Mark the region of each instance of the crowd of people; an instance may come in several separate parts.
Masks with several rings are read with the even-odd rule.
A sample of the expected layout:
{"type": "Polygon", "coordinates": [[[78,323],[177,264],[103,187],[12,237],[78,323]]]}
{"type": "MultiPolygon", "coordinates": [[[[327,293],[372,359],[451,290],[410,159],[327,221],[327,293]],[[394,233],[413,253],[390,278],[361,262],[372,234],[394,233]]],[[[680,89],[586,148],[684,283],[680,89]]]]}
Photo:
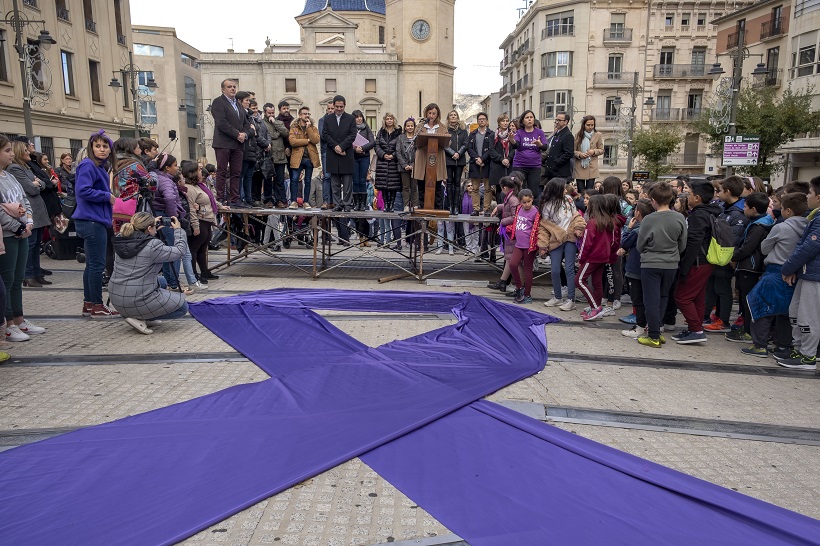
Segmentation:
{"type": "MultiPolygon", "coordinates": [[[[21,286],[40,288],[50,284],[38,258],[45,228],[63,229],[70,218],[84,243],[83,315],[95,319],[123,317],[137,330],[148,335],[157,321],[186,314],[185,295],[205,289],[215,276],[208,267],[208,249],[219,212],[252,207],[409,212],[424,202],[427,155],[414,144],[419,133],[449,136],[449,145],[441,148],[436,166],[435,207],[463,218],[439,221],[432,239],[439,253],[459,245],[479,261],[503,252],[504,272],[487,287],[507,293],[518,304],[531,304],[534,272],[540,263],[551,265],[551,296],[543,305],[569,313],[583,300],[582,321],[596,321],[616,313],[627,295],[633,311],[619,319],[633,327],[621,332],[646,347],[662,347],[679,311],[687,326],[670,337],[678,344],[704,344],[708,333],[722,333],[727,340],[744,344],[743,353],[760,358],[772,355],[784,366],[814,370],[820,331],[819,209],[820,177],[774,190],[755,177],[733,176],[717,181],[634,182],[611,176],[599,181],[599,161],[605,150],[593,116],[585,116],[573,135],[568,114],[558,113],[549,136],[529,109],[515,121],[502,114],[492,130],[486,113],[477,114],[477,127],[469,132],[455,110],[443,117],[437,104],[428,104],[419,120],[386,114],[375,134],[360,110],[347,114],[345,98],[336,95],[317,123],[304,105],[293,118],[288,102],[265,103],[260,111],[253,92],[237,91],[236,81],[224,80],[221,95],[211,103],[217,166],[177,160],[152,140],[123,137],[114,142],[102,131],[93,135],[74,168],[70,154],[63,154],[57,169],[27,141],[12,142],[0,135],[0,194],[5,253],[0,256],[7,341],[24,341],[46,331],[24,318],[21,286]],[[500,224],[480,227],[469,218],[497,216],[500,224]],[[740,305],[736,319],[730,320],[735,300],[740,305]],[[106,285],[112,307],[102,300],[106,285]]],[[[348,245],[352,229],[364,247],[372,241],[401,250],[402,243],[428,246],[428,237],[409,237],[412,221],[399,217],[337,219],[338,244],[348,245]]],[[[274,233],[303,220],[291,215],[284,227],[267,225],[274,233]]]]}

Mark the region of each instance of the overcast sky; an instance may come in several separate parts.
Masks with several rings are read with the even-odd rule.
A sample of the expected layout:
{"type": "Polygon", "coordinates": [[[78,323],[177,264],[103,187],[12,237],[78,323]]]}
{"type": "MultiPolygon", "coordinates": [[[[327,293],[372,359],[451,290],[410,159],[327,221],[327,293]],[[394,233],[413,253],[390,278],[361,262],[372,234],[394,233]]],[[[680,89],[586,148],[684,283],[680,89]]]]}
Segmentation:
{"type": "MultiPolygon", "coordinates": [[[[304,2],[299,0],[279,0],[237,5],[237,9],[225,9],[226,1],[204,0],[131,0],[131,24],[174,27],[179,38],[201,51],[224,51],[232,47],[238,52],[254,49],[258,52],[264,50],[266,37],[279,44],[299,44],[299,28],[294,19],[304,9],[304,2]]],[[[517,8],[524,6],[524,0],[457,0],[455,16],[455,92],[486,95],[501,88],[502,80],[498,70],[501,57],[499,45],[513,29],[518,19],[517,8]]]]}

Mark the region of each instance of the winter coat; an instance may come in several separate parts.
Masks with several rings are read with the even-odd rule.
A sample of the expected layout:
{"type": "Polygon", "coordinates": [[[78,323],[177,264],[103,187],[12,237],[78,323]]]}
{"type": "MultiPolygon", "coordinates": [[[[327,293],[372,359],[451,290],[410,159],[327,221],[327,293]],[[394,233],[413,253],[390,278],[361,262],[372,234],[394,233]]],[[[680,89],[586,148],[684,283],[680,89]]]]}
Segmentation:
{"type": "Polygon", "coordinates": [[[41,186],[34,185],[35,176],[32,170],[26,167],[22,167],[16,163],[12,163],[7,169],[8,173],[15,177],[22,187],[26,194],[30,203],[33,216],[33,226],[35,229],[51,225],[51,221],[46,206],[45,202],[40,194],[44,187],[45,182],[41,180],[41,186]]]}
{"type": "Polygon", "coordinates": [[[283,164],[287,163],[287,157],[285,154],[285,147],[288,142],[289,135],[289,131],[285,126],[283,122],[275,118],[272,122],[266,117],[264,123],[266,127],[271,147],[270,154],[274,164],[283,164]]]}
{"type": "MultiPolygon", "coordinates": [[[[407,172],[405,168],[408,165],[412,167],[414,166],[415,154],[415,138],[408,138],[406,134],[402,133],[398,138],[396,146],[396,153],[400,172],[407,172]]],[[[414,178],[412,169],[410,172],[411,178],[414,178]]]]}
{"type": "MultiPolygon", "coordinates": [[[[425,180],[428,157],[426,146],[420,147],[417,144],[415,152],[415,157],[413,173],[414,178],[418,180],[425,180]]],[[[438,149],[438,154],[436,158],[436,181],[442,181],[447,180],[447,166],[450,160],[445,160],[446,154],[446,150],[440,146],[438,149]]],[[[444,125],[439,124],[434,134],[449,135],[447,128],[444,125]]],[[[424,125],[418,129],[417,134],[427,133],[427,130],[424,125]]]]}
{"type": "Polygon", "coordinates": [[[157,192],[153,203],[153,207],[156,215],[169,217],[174,216],[180,218],[180,214],[184,214],[179,193],[176,184],[168,174],[162,171],[157,171],[157,192]]]}
{"type": "Polygon", "coordinates": [[[538,248],[545,251],[550,252],[567,242],[575,243],[577,240],[575,233],[575,229],[585,229],[587,223],[577,210],[573,215],[567,230],[565,230],[560,226],[541,215],[538,233],[538,248]]]}
{"type": "Polygon", "coordinates": [[[238,135],[243,132],[247,133],[249,128],[245,111],[239,103],[236,110],[227,97],[223,94],[211,101],[211,107],[210,112],[214,121],[214,128],[212,140],[212,145],[214,149],[244,149],[244,145],[238,139],[238,135]]]}
{"type": "Polygon", "coordinates": [[[59,178],[56,172],[52,169],[47,170],[40,166],[37,162],[32,160],[27,163],[29,167],[37,178],[42,181],[42,186],[40,194],[45,204],[49,219],[62,213],[61,201],[57,193],[57,186],[54,181],[55,178],[59,178]]]}
{"type": "Polygon", "coordinates": [[[477,149],[477,138],[478,128],[469,134],[467,151],[470,157],[469,162],[468,177],[474,179],[482,179],[489,178],[489,170],[491,162],[490,157],[490,151],[493,146],[495,136],[492,130],[487,129],[484,138],[481,151],[477,149]],[[479,158],[483,161],[484,166],[479,166],[475,161],[479,158]]]}
{"type": "Polygon", "coordinates": [[[91,158],[84,158],[76,168],[75,187],[76,207],[72,220],[85,220],[98,222],[106,226],[112,226],[112,217],[113,209],[110,199],[111,194],[109,174],[105,168],[96,164],[91,158]]]}
{"type": "Polygon", "coordinates": [[[11,203],[22,204],[26,210],[26,214],[20,217],[11,214],[2,207],[0,207],[0,226],[2,226],[2,237],[10,237],[15,235],[21,228],[25,228],[26,224],[32,222],[32,213],[30,203],[22,187],[14,176],[5,171],[0,173],[0,203],[11,203]]]}
{"type": "Polygon", "coordinates": [[[136,231],[129,237],[117,236],[112,241],[115,254],[114,269],[108,285],[108,294],[111,302],[123,317],[147,320],[158,318],[180,309],[186,301],[182,293],[159,288],[157,275],[161,271],[163,263],[178,261],[182,258],[186,250],[186,238],[183,229],[174,229],[174,246],[167,246],[158,239],[143,232],[136,231]]]}
{"type": "Polygon", "coordinates": [[[640,222],[636,222],[631,229],[627,227],[623,228],[621,239],[621,248],[627,251],[627,258],[625,264],[626,277],[640,280],[641,268],[641,254],[636,248],[640,230],[640,222]]]}
{"type": "MultiPolygon", "coordinates": [[[[516,194],[509,194],[500,206],[501,208],[501,216],[499,228],[499,232],[501,232],[501,227],[508,228],[515,222],[515,213],[520,203],[516,194]]],[[[511,258],[515,245],[510,241],[503,241],[504,245],[504,255],[507,260],[511,258]]]]}
{"type": "Polygon", "coordinates": [[[757,273],[762,273],[765,268],[764,263],[764,257],[761,247],[761,243],[768,235],[774,222],[773,218],[767,214],[763,214],[752,220],[747,226],[744,234],[742,243],[736,247],[732,257],[732,262],[736,263],[736,271],[743,271],[757,273]]]}
{"type": "Polygon", "coordinates": [[[749,219],[744,214],[745,199],[742,198],[731,205],[725,203],[721,203],[722,208],[719,217],[727,222],[730,226],[735,237],[735,247],[741,244],[746,227],[749,223],[749,219]]]}
{"type": "Polygon", "coordinates": [[[358,129],[358,125],[356,128],[358,136],[359,135],[366,139],[367,139],[368,143],[361,147],[362,149],[362,153],[356,152],[355,149],[356,149],[355,145],[353,146],[355,158],[370,157],[370,151],[374,148],[376,143],[375,138],[371,129],[365,123],[364,129],[358,129]]]}
{"type": "Polygon", "coordinates": [[[509,140],[500,141],[495,134],[493,140],[490,150],[490,159],[489,180],[492,185],[498,185],[502,177],[507,176],[513,171],[512,167],[515,154],[515,150],[509,140]],[[502,163],[503,159],[509,160],[509,164],[506,168],[502,163]]]}
{"type": "Polygon", "coordinates": [[[401,190],[402,186],[401,177],[399,173],[399,167],[398,158],[396,154],[397,150],[398,142],[401,132],[396,128],[392,133],[388,133],[385,129],[380,129],[377,134],[375,148],[378,159],[375,170],[375,186],[377,190],[397,191],[401,190]],[[385,159],[384,155],[392,155],[394,159],[390,160],[385,159]]]}
{"type": "Polygon", "coordinates": [[[583,180],[596,179],[599,175],[599,165],[600,163],[599,156],[603,156],[604,150],[602,133],[595,131],[590,141],[590,147],[588,151],[594,153],[590,159],[590,163],[587,168],[583,168],[581,164],[582,159],[577,156],[582,153],[580,149],[580,145],[576,143],[574,153],[575,157],[573,175],[575,179],[583,180]]]}
{"type": "Polygon", "coordinates": [[[777,264],[782,265],[792,254],[796,245],[808,224],[808,219],[801,216],[793,216],[780,223],[776,223],[771,229],[768,236],[761,244],[761,250],[766,257],[763,261],[767,264],[777,264]]]}
{"type": "Polygon", "coordinates": [[[542,180],[549,180],[555,177],[559,177],[568,179],[572,176],[573,171],[571,162],[574,156],[574,137],[566,126],[565,128],[549,137],[547,141],[547,146],[542,152],[542,165],[545,169],[542,175],[542,180]]]}
{"type": "Polygon", "coordinates": [[[445,148],[446,166],[465,166],[467,162],[465,154],[467,150],[469,136],[462,122],[457,128],[447,127],[447,130],[451,136],[450,145],[445,148]],[[452,157],[458,152],[459,158],[456,160],[452,157]]]}
{"type": "Polygon", "coordinates": [[[73,189],[75,177],[75,174],[70,172],[66,170],[61,166],[54,170],[60,178],[62,187],[62,191],[69,195],[73,195],[73,189]]]}
{"type": "Polygon", "coordinates": [[[788,276],[795,274],[802,280],[820,282],[820,213],[820,207],[812,211],[808,217],[809,223],[788,260],[784,263],[781,269],[783,275],[788,276]]]}
{"type": "Polygon", "coordinates": [[[249,128],[248,137],[244,143],[243,161],[252,162],[257,162],[261,159],[263,154],[269,143],[269,139],[267,135],[267,130],[263,123],[258,122],[249,111],[246,115],[248,119],[247,122],[249,128]]]}
{"type": "Polygon", "coordinates": [[[321,139],[327,146],[325,172],[335,175],[353,175],[355,161],[352,144],[356,137],[357,133],[355,118],[351,115],[345,112],[338,123],[334,113],[329,114],[324,117],[323,128],[321,139]],[[337,144],[346,155],[340,155],[334,150],[337,144]]]}
{"type": "Polygon", "coordinates": [[[625,219],[622,215],[617,215],[612,229],[605,231],[599,230],[594,220],[590,218],[586,227],[580,248],[579,257],[579,262],[586,263],[613,263],[617,262],[617,251],[620,247],[621,237],[621,227],[624,225],[625,219]]]}
{"type": "Polygon", "coordinates": [[[209,196],[197,185],[191,184],[186,184],[186,194],[189,204],[189,208],[191,213],[189,219],[192,230],[199,230],[201,220],[216,224],[216,211],[213,210],[209,196]],[[194,204],[199,205],[199,209],[195,210],[194,204]]]}
{"type": "Polygon", "coordinates": [[[313,165],[317,169],[321,166],[321,162],[318,149],[318,145],[320,141],[320,136],[316,127],[312,124],[305,129],[298,122],[291,125],[289,136],[289,141],[292,149],[290,159],[290,168],[299,168],[302,159],[306,150],[313,165]]]}
{"type": "Polygon", "coordinates": [[[710,216],[718,216],[722,210],[719,205],[710,203],[697,205],[691,210],[686,222],[687,226],[687,241],[686,248],[682,255],[679,270],[680,277],[686,277],[693,266],[705,265],[709,263],[706,258],[712,232],[710,216]]]}

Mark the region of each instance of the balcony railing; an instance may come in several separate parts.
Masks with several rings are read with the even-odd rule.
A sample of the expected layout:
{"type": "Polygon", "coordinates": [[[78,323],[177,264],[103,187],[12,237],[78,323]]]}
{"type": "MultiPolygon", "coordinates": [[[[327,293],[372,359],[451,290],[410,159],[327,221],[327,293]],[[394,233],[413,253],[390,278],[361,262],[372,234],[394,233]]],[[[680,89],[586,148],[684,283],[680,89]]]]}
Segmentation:
{"type": "Polygon", "coordinates": [[[712,78],[708,74],[707,68],[705,64],[654,64],[653,76],[656,78],[680,78],[703,77],[712,78]]]}
{"type": "Polygon", "coordinates": [[[764,22],[761,24],[760,39],[762,40],[773,37],[783,35],[782,24],[782,20],[779,18],[774,18],[764,22]]]}
{"type": "Polygon", "coordinates": [[[528,38],[520,47],[520,54],[522,57],[526,57],[528,55],[533,53],[535,49],[531,46],[531,42],[528,38]]]}
{"type": "Polygon", "coordinates": [[[631,87],[636,81],[636,76],[635,72],[595,72],[593,75],[593,85],[600,87],[631,87]]]}
{"type": "Polygon", "coordinates": [[[669,165],[684,166],[705,166],[706,154],[694,153],[688,154],[684,153],[682,154],[676,154],[667,156],[665,164],[669,165]]]}
{"type": "Polygon", "coordinates": [[[574,36],[574,24],[560,24],[556,25],[550,25],[543,29],[542,28],[541,39],[543,40],[549,37],[560,36],[574,36]]]}
{"type": "Polygon", "coordinates": [[[93,20],[86,18],[85,21],[85,26],[86,30],[95,33],[97,32],[96,25],[96,24],[93,20]]]}
{"type": "Polygon", "coordinates": [[[512,87],[514,87],[514,83],[503,84],[499,91],[499,98],[503,99],[505,97],[510,95],[512,91],[512,87]]]}
{"type": "Polygon", "coordinates": [[[681,121],[694,121],[700,118],[703,109],[699,107],[695,108],[687,108],[681,109],[681,121]]]}
{"type": "Polygon", "coordinates": [[[609,29],[604,29],[603,40],[604,44],[611,43],[632,43],[633,28],[611,28],[609,29]]]}
{"type": "Polygon", "coordinates": [[[738,46],[740,33],[739,32],[736,32],[728,34],[727,39],[727,49],[735,48],[738,46]]]}
{"type": "Polygon", "coordinates": [[[650,110],[650,120],[658,122],[674,122],[680,120],[680,108],[654,108],[650,110]]]}
{"type": "Polygon", "coordinates": [[[599,115],[595,116],[596,120],[596,127],[614,127],[619,125],[620,117],[618,114],[608,114],[604,115],[599,115]]]}
{"type": "Polygon", "coordinates": [[[512,65],[508,57],[505,56],[505,58],[501,60],[500,65],[500,71],[503,72],[512,68],[512,65]]]}
{"type": "Polygon", "coordinates": [[[762,87],[779,87],[782,83],[783,69],[779,68],[768,69],[768,73],[762,76],[755,75],[752,83],[753,87],[759,88],[762,87]]]}
{"type": "Polygon", "coordinates": [[[39,8],[37,0],[23,0],[23,5],[24,5],[35,8],[39,8]]]}
{"type": "Polygon", "coordinates": [[[56,15],[59,20],[67,22],[70,22],[70,13],[68,9],[64,7],[56,6],[56,15]]]}
{"type": "Polygon", "coordinates": [[[127,45],[126,36],[118,33],[117,36],[117,42],[121,45],[127,45]]]}

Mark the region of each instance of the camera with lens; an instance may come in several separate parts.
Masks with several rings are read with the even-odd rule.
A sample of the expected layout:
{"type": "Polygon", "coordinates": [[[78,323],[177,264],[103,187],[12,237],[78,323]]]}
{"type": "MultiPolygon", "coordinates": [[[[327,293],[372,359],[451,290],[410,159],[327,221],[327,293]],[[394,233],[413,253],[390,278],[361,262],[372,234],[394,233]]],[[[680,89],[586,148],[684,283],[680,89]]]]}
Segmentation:
{"type": "Polygon", "coordinates": [[[171,227],[172,225],[172,218],[170,217],[165,217],[163,216],[160,220],[156,222],[156,226],[157,228],[166,227],[171,227]]]}

